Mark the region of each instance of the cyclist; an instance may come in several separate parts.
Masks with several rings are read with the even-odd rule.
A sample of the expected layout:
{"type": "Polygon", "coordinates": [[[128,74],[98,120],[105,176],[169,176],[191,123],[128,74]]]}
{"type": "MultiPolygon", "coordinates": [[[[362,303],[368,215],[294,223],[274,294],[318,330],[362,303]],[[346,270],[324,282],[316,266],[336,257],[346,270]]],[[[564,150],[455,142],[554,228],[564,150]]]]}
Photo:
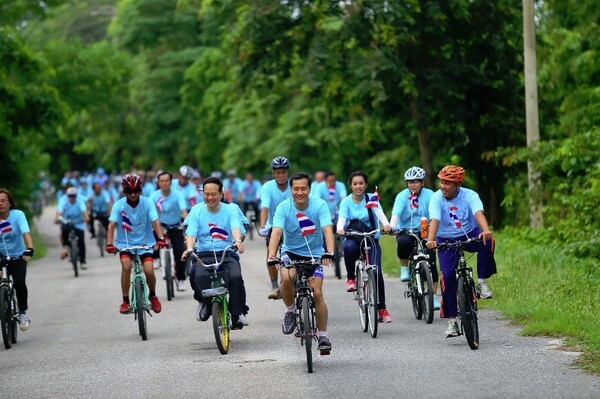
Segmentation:
{"type": "Polygon", "coordinates": [[[260,196],[262,185],[258,180],[255,180],[253,174],[250,172],[248,172],[245,179],[242,184],[243,202],[243,210],[244,216],[248,211],[251,207],[253,209],[255,216],[257,219],[259,214],[260,196]]]}
{"type": "MultiPolygon", "coordinates": [[[[273,179],[267,182],[262,186],[261,193],[261,203],[260,224],[259,235],[266,237],[267,250],[268,250],[271,238],[271,227],[275,211],[278,205],[283,201],[291,197],[290,187],[288,181],[289,176],[290,162],[286,157],[278,156],[271,161],[271,167],[273,179]]],[[[277,268],[268,266],[268,271],[272,286],[272,290],[268,295],[268,299],[281,299],[278,281],[278,272],[277,268]]]]}
{"type": "Polygon", "coordinates": [[[92,193],[89,197],[88,202],[88,208],[90,212],[90,220],[89,225],[92,238],[95,238],[95,226],[94,224],[95,220],[99,220],[107,231],[108,225],[108,217],[112,208],[112,201],[108,192],[102,188],[101,184],[97,182],[92,185],[92,193]]]}
{"type": "Polygon", "coordinates": [[[7,271],[9,275],[13,277],[13,281],[19,308],[19,314],[18,319],[21,331],[25,331],[29,329],[30,323],[30,319],[27,314],[28,306],[28,291],[26,283],[27,263],[34,254],[33,243],[30,232],[30,228],[25,215],[21,210],[16,209],[16,203],[11,193],[6,189],[0,187],[0,234],[1,238],[0,255],[4,257],[18,257],[9,261],[7,265],[7,271]]]}
{"type": "MultiPolygon", "coordinates": [[[[340,205],[340,211],[337,226],[337,232],[340,236],[347,230],[353,230],[365,232],[379,229],[379,222],[383,225],[386,232],[391,231],[391,226],[381,207],[377,193],[365,193],[368,186],[368,176],[363,171],[355,171],[350,175],[349,180],[352,194],[343,199],[340,205]]],[[[385,296],[385,286],[383,274],[381,267],[381,248],[379,242],[379,231],[374,237],[374,243],[371,247],[369,255],[370,261],[377,266],[378,292],[378,309],[379,321],[386,323],[391,323],[392,319],[386,307],[385,296]]],[[[348,279],[346,285],[346,292],[352,292],[356,291],[355,263],[359,257],[361,240],[346,238],[343,243],[343,250],[348,279]]]]}
{"type": "MultiPolygon", "coordinates": [[[[323,265],[329,266],[333,260],[334,238],[331,217],[326,202],[319,198],[310,196],[311,179],[307,173],[295,173],[289,181],[293,197],[283,201],[278,205],[274,215],[270,243],[268,250],[268,263],[273,264],[280,264],[277,254],[279,243],[282,238],[281,259],[302,260],[321,259],[322,265],[316,266],[309,283],[312,288],[315,301],[318,335],[318,347],[321,355],[328,355],[332,347],[327,333],[328,309],[323,296],[323,265]],[[323,252],[325,246],[328,252],[323,252]],[[322,240],[325,235],[325,244],[322,240]]],[[[285,262],[281,267],[281,293],[285,306],[287,307],[282,326],[283,334],[292,334],[296,325],[295,312],[295,270],[287,268],[285,262]]]]}
{"type": "Polygon", "coordinates": [[[331,214],[334,221],[334,225],[337,224],[337,216],[339,212],[339,205],[343,198],[347,197],[347,191],[344,183],[336,180],[336,174],[331,171],[326,173],[324,183],[318,185],[315,194],[327,202],[331,214]]]}
{"type": "MultiPolygon", "coordinates": [[[[230,245],[236,246],[239,253],[244,253],[244,247],[242,243],[241,226],[237,205],[223,203],[221,200],[224,194],[222,181],[215,177],[208,177],[203,182],[204,203],[194,207],[186,219],[186,243],[187,249],[182,257],[182,261],[195,250],[204,263],[214,263],[216,254],[230,245]]],[[[232,316],[232,329],[239,329],[243,327],[244,319],[241,317],[244,311],[245,292],[238,255],[233,252],[229,252],[220,268],[230,296],[229,309],[232,316]]],[[[194,297],[200,304],[198,319],[202,321],[207,321],[211,313],[211,304],[202,298],[202,290],[211,287],[210,278],[211,272],[206,267],[196,266],[194,274],[190,273],[190,280],[194,293],[194,297]]]]}
{"type": "Polygon", "coordinates": [[[226,198],[228,203],[235,203],[239,205],[243,200],[243,193],[242,180],[236,176],[236,171],[232,169],[232,170],[227,171],[225,180],[223,180],[223,187],[226,198]]]}
{"type": "MultiPolygon", "coordinates": [[[[81,269],[86,269],[86,248],[84,238],[85,223],[89,221],[89,216],[87,210],[87,201],[80,196],[79,197],[77,188],[73,187],[69,187],[66,192],[67,200],[62,203],[57,209],[56,223],[60,223],[60,219],[63,218],[71,221],[78,239],[79,256],[81,264],[81,269]]],[[[61,225],[61,240],[63,247],[61,254],[61,259],[67,258],[68,252],[68,237],[69,231],[61,225]]]]}
{"type": "MultiPolygon", "coordinates": [[[[404,172],[404,177],[407,187],[397,194],[393,207],[390,224],[396,229],[401,230],[420,230],[420,220],[424,217],[429,219],[429,204],[433,191],[422,186],[426,175],[425,169],[414,166],[404,172]]],[[[401,274],[400,279],[405,282],[410,280],[409,269],[408,265],[411,252],[415,244],[413,237],[407,235],[397,236],[397,255],[401,264],[401,274]]],[[[433,282],[434,292],[437,292],[439,277],[437,272],[435,251],[428,248],[429,260],[433,282]]],[[[434,295],[434,309],[440,309],[440,304],[437,295],[434,295]]]]}
{"type": "MultiPolygon", "coordinates": [[[[429,213],[431,220],[429,229],[427,247],[434,248],[440,243],[475,237],[481,238],[484,242],[471,244],[466,250],[470,252],[477,252],[477,274],[479,278],[477,288],[481,298],[492,298],[492,294],[485,280],[496,273],[496,264],[493,254],[493,236],[483,211],[483,205],[478,194],[472,190],[462,187],[465,175],[464,168],[453,165],[448,165],[441,169],[438,175],[440,182],[440,189],[433,194],[429,204],[429,213]]],[[[441,317],[449,319],[445,337],[455,337],[459,335],[459,327],[456,321],[457,311],[457,283],[455,271],[458,261],[458,254],[454,249],[438,251],[442,283],[442,296],[441,317]]]]}
{"type": "Polygon", "coordinates": [[[311,184],[311,192],[316,193],[317,193],[317,186],[319,186],[325,179],[325,171],[321,170],[317,170],[314,174],[314,179],[311,184]]]}
{"type": "Polygon", "coordinates": [[[173,182],[171,188],[182,193],[183,197],[186,202],[186,210],[189,212],[193,206],[197,203],[197,195],[196,186],[189,181],[194,175],[194,169],[186,165],[182,165],[180,168],[178,177],[173,182]]]}
{"type": "MultiPolygon", "coordinates": [[[[163,233],[155,206],[149,198],[141,196],[142,190],[142,179],[135,172],[122,176],[121,184],[125,197],[120,199],[114,204],[109,220],[106,251],[113,254],[117,253],[119,248],[143,245],[153,246],[157,249],[165,246],[163,233]],[[158,239],[157,241],[152,233],[154,231],[158,239]],[[116,229],[117,233],[116,242],[114,235],[116,229]],[[117,244],[116,248],[113,243],[117,244]]],[[[149,299],[152,310],[156,313],[160,313],[162,308],[161,304],[155,292],[156,280],[154,273],[152,255],[154,249],[150,248],[148,250],[140,253],[140,257],[149,290],[149,299]]],[[[121,281],[123,300],[119,310],[123,315],[131,312],[129,294],[130,278],[134,254],[127,252],[121,252],[120,261],[122,266],[121,281]]]]}
{"type": "Polygon", "coordinates": [[[159,189],[153,192],[149,198],[155,205],[160,223],[170,241],[173,251],[178,291],[185,291],[185,262],[181,260],[185,248],[184,237],[181,221],[187,217],[186,203],[181,193],[171,189],[172,175],[168,172],[164,171],[157,174],[157,181],[159,189]]]}

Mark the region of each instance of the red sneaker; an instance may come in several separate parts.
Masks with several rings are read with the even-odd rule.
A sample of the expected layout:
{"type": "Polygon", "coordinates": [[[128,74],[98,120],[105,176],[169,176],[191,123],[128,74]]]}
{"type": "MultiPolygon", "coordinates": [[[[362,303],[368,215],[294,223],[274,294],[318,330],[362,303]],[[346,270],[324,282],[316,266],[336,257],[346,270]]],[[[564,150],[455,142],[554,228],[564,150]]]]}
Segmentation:
{"type": "Polygon", "coordinates": [[[379,322],[387,323],[391,323],[392,321],[392,319],[387,309],[380,309],[379,312],[379,322]]]}
{"type": "Polygon", "coordinates": [[[347,292],[355,292],[357,288],[356,281],[351,279],[348,279],[346,283],[346,288],[347,292]]]}
{"type": "Polygon", "coordinates": [[[125,302],[123,302],[120,306],[120,310],[119,310],[121,314],[126,314],[130,313],[131,309],[129,304],[125,302]]]}
{"type": "Polygon", "coordinates": [[[157,313],[157,314],[161,312],[162,308],[161,304],[157,296],[156,296],[149,298],[149,299],[151,306],[153,312],[157,313]]]}

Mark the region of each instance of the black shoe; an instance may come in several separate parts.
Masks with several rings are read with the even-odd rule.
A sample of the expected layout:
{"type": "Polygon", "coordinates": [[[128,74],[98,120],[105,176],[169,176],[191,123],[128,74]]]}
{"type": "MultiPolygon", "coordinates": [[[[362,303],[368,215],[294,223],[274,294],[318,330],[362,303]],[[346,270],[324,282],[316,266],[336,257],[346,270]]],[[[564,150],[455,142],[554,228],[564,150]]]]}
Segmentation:
{"type": "Polygon", "coordinates": [[[327,336],[321,336],[319,337],[318,338],[318,351],[319,349],[321,355],[329,355],[331,350],[332,346],[327,336]]]}
{"type": "Polygon", "coordinates": [[[243,323],[239,321],[239,316],[235,315],[231,315],[231,329],[234,330],[240,330],[244,327],[243,323]]]}
{"type": "Polygon", "coordinates": [[[291,312],[287,311],[284,317],[284,319],[282,325],[282,333],[288,335],[293,333],[296,326],[296,317],[295,312],[291,311],[291,312]]]}
{"type": "Polygon", "coordinates": [[[201,321],[206,321],[210,318],[211,314],[211,305],[204,302],[202,302],[201,308],[199,312],[199,316],[201,321]]]}

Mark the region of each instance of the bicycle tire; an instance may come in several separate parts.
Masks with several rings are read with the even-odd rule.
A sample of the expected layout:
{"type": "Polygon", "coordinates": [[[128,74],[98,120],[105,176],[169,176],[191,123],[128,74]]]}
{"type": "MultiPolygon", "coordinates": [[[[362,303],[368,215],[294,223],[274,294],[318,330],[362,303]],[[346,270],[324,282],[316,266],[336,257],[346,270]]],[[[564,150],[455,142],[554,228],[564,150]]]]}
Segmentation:
{"type": "Polygon", "coordinates": [[[458,276],[458,302],[462,329],[470,348],[473,350],[479,349],[479,336],[476,309],[476,305],[474,302],[474,298],[475,292],[472,285],[468,281],[466,276],[458,276]]]}
{"type": "Polygon", "coordinates": [[[75,277],[78,277],[78,265],[79,253],[77,239],[70,239],[70,258],[72,266],[73,266],[75,277]]]}
{"type": "Polygon", "coordinates": [[[411,299],[412,307],[414,315],[417,320],[421,320],[423,315],[423,311],[422,298],[419,293],[419,289],[417,281],[417,269],[415,264],[411,260],[410,267],[410,285],[411,299]]]}
{"type": "Polygon", "coordinates": [[[212,314],[214,334],[218,349],[222,355],[227,354],[230,346],[230,332],[228,311],[225,307],[226,305],[223,301],[215,299],[214,297],[212,307],[212,314]]]}
{"type": "Polygon", "coordinates": [[[334,245],[335,243],[334,250],[334,264],[335,276],[339,279],[343,278],[342,277],[341,272],[341,264],[342,252],[340,246],[341,248],[341,242],[339,238],[335,238],[334,245]]]}
{"type": "Polygon", "coordinates": [[[369,331],[372,338],[376,338],[378,330],[378,303],[377,282],[373,267],[367,270],[367,276],[368,278],[366,282],[367,296],[367,307],[368,321],[369,331]]]}
{"type": "Polygon", "coordinates": [[[356,267],[355,271],[356,279],[357,289],[355,293],[355,298],[358,304],[359,315],[361,327],[363,332],[367,332],[369,327],[368,326],[368,316],[366,304],[366,289],[365,284],[362,273],[361,261],[356,263],[356,267]]]}
{"type": "Polygon", "coordinates": [[[303,296],[301,303],[302,317],[301,324],[301,332],[306,352],[307,365],[308,373],[312,373],[313,371],[312,345],[314,332],[313,320],[311,317],[311,313],[310,298],[307,296],[303,296]]]}
{"type": "Polygon", "coordinates": [[[171,259],[170,255],[170,251],[162,249],[159,251],[161,252],[160,257],[162,260],[164,257],[164,263],[165,261],[164,268],[166,285],[167,297],[168,301],[171,301],[174,296],[174,281],[173,277],[171,259]]]}
{"type": "Polygon", "coordinates": [[[146,312],[145,306],[144,295],[143,282],[141,278],[136,278],[134,286],[135,291],[136,309],[136,315],[139,329],[139,333],[144,341],[147,340],[146,312]]]}
{"type": "Polygon", "coordinates": [[[423,318],[427,324],[432,324],[434,317],[434,312],[433,297],[434,293],[432,276],[429,263],[425,261],[419,262],[419,267],[421,278],[421,290],[422,294],[420,302],[422,310],[423,318]]]}
{"type": "Polygon", "coordinates": [[[11,330],[12,326],[11,320],[12,316],[9,301],[8,289],[5,285],[0,288],[0,326],[1,324],[3,342],[6,349],[10,349],[12,346],[12,334],[11,330]]]}
{"type": "Polygon", "coordinates": [[[11,338],[12,344],[13,344],[17,343],[18,325],[17,312],[18,314],[17,303],[14,289],[13,287],[12,291],[10,303],[11,315],[11,321],[10,323],[12,328],[11,329],[11,338]]]}
{"type": "Polygon", "coordinates": [[[104,227],[100,222],[97,235],[97,244],[99,248],[101,258],[102,257],[104,257],[105,238],[106,234],[104,228],[104,227]]]}

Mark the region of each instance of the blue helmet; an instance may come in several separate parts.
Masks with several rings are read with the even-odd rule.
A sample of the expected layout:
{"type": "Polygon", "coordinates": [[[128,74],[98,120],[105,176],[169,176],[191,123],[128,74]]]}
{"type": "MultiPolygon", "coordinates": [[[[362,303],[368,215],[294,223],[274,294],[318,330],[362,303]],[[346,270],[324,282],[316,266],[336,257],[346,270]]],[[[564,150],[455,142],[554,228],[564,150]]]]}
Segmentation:
{"type": "Polygon", "coordinates": [[[271,161],[271,169],[289,169],[290,167],[290,162],[287,158],[282,156],[278,156],[271,161]]]}

